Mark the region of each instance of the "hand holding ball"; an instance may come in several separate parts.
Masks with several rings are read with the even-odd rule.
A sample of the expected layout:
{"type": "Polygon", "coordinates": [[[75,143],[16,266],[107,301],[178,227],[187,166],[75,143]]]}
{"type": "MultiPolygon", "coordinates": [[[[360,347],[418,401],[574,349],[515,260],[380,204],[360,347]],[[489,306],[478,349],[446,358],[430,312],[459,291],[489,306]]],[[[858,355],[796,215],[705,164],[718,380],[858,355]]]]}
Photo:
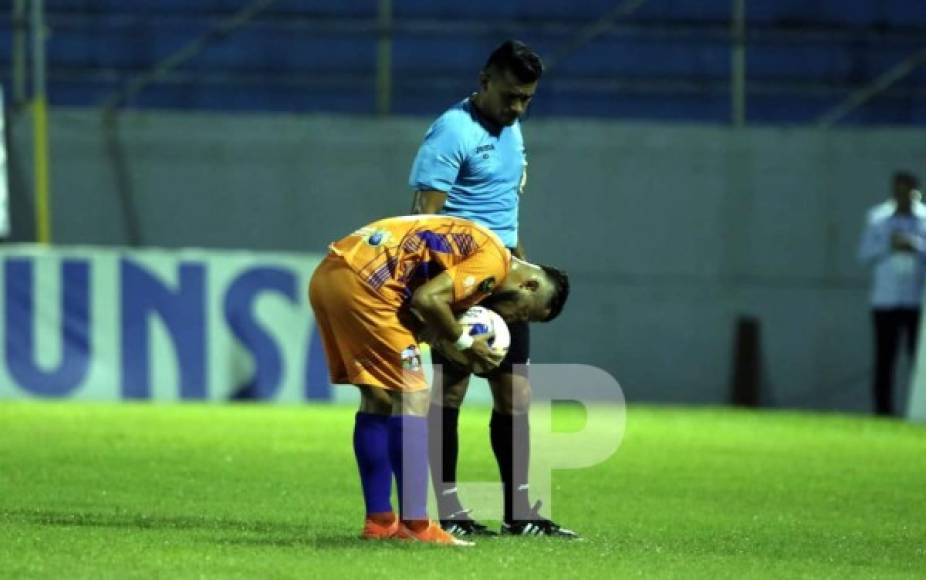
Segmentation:
{"type": "Polygon", "coordinates": [[[488,352],[483,351],[485,347],[477,345],[478,341],[468,348],[462,349],[445,341],[440,341],[434,345],[446,357],[475,373],[484,373],[496,368],[507,353],[511,340],[509,331],[505,322],[496,312],[480,306],[474,306],[457,317],[458,323],[462,325],[466,334],[476,340],[481,336],[489,335],[489,339],[485,342],[488,352]]]}

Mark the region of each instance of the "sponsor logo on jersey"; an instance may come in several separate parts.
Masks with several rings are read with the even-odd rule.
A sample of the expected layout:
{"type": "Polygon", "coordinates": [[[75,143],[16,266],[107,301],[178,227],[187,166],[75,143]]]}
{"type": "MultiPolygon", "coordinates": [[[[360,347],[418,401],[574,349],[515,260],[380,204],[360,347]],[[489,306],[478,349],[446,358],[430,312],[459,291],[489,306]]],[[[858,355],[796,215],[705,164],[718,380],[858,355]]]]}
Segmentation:
{"type": "Polygon", "coordinates": [[[375,247],[380,245],[387,241],[389,237],[389,232],[384,230],[373,230],[375,231],[368,232],[365,237],[365,242],[369,245],[375,247]]]}

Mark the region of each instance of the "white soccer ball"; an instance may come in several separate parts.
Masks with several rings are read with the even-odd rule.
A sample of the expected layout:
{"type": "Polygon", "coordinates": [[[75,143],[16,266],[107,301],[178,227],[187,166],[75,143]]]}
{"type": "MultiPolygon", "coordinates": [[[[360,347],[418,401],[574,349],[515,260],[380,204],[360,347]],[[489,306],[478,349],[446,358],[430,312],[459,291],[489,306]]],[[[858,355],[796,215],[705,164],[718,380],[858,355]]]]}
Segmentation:
{"type": "MultiPolygon", "coordinates": [[[[504,356],[508,351],[511,341],[510,333],[506,323],[499,314],[487,308],[479,306],[474,306],[457,316],[457,320],[468,332],[473,337],[489,333],[494,333],[494,337],[490,339],[488,344],[494,351],[504,356]]],[[[480,365],[472,365],[466,356],[449,343],[441,342],[437,347],[446,357],[476,373],[484,373],[493,369],[480,365]]]]}

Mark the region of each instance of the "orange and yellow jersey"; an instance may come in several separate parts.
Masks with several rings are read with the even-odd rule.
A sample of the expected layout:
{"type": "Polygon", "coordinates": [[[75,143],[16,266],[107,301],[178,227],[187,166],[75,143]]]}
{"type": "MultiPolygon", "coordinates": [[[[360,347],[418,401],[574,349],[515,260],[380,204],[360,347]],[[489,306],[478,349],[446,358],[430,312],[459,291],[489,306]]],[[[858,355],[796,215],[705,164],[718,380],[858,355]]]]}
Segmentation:
{"type": "Polygon", "coordinates": [[[443,272],[447,272],[453,280],[452,308],[457,311],[464,310],[488,296],[509,274],[511,254],[496,235],[486,228],[466,219],[440,215],[411,215],[384,219],[374,222],[331,244],[330,251],[340,256],[365,283],[389,303],[399,308],[419,286],[443,272]]]}

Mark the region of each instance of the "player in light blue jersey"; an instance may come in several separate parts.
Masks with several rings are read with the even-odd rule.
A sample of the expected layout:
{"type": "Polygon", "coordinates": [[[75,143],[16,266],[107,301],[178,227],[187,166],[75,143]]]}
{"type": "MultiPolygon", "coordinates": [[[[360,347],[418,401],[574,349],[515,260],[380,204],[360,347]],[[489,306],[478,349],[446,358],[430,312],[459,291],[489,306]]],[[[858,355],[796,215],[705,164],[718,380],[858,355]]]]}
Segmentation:
{"type": "MultiPolygon", "coordinates": [[[[438,118],[429,129],[413,165],[410,181],[417,194],[418,210],[423,213],[433,213],[425,210],[437,210],[441,213],[469,219],[488,227],[499,236],[507,247],[518,248],[518,204],[526,173],[526,155],[519,121],[509,113],[500,114],[503,124],[496,124],[494,115],[480,111],[470,97],[458,103],[438,118]]],[[[522,98],[513,100],[513,106],[522,112],[532,93],[524,89],[522,98]]]]}
{"type": "MultiPolygon", "coordinates": [[[[493,51],[480,75],[480,90],[443,113],[430,127],[414,161],[409,182],[415,193],[413,213],[439,213],[466,218],[492,229],[517,258],[526,257],[518,233],[518,207],[526,182],[527,162],[519,119],[524,114],[537,88],[543,69],[541,58],[523,43],[509,40],[493,51]]],[[[529,358],[529,328],[526,322],[509,324],[513,341],[502,365],[487,375],[495,403],[489,431],[505,492],[503,534],[575,537],[575,533],[539,515],[539,503],[531,507],[528,490],[529,428],[527,413],[531,390],[526,376],[515,374],[515,365],[526,365],[529,358]]],[[[457,495],[456,476],[459,408],[466,394],[470,373],[433,350],[432,362],[442,365],[442,392],[432,399],[430,433],[442,433],[442,437],[431,436],[431,469],[443,529],[459,536],[492,534],[486,527],[470,518],[457,495]]]]}

